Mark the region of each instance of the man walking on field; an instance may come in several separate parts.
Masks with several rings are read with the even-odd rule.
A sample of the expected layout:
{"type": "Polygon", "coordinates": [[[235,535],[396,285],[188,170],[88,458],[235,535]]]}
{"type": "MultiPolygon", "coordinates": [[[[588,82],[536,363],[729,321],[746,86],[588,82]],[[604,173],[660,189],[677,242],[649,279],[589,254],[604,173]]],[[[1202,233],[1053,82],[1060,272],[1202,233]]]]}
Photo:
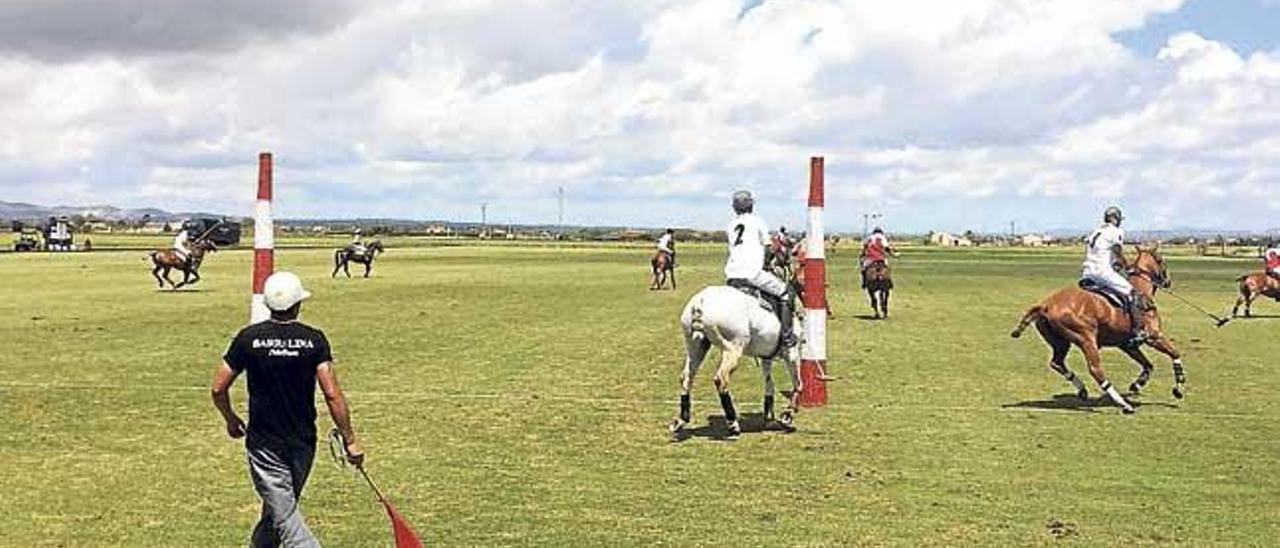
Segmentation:
{"type": "Polygon", "coordinates": [[[316,447],[316,413],[313,401],[316,384],[320,386],[333,421],[345,439],[349,462],[357,466],[363,466],[364,454],[352,428],[345,398],[333,370],[333,360],[328,340],[322,332],[297,321],[302,301],[309,297],[297,275],[281,271],[267,278],[264,291],[266,305],[271,311],[271,319],[244,328],[235,337],[212,379],[212,401],[225,420],[227,433],[232,439],[244,438],[251,478],[256,490],[263,501],[261,515],[250,540],[250,547],[318,547],[319,543],[307,526],[300,511],[300,498],[311,469],[316,447]],[[247,372],[249,421],[247,426],[231,406],[228,390],[240,374],[247,372]]]}

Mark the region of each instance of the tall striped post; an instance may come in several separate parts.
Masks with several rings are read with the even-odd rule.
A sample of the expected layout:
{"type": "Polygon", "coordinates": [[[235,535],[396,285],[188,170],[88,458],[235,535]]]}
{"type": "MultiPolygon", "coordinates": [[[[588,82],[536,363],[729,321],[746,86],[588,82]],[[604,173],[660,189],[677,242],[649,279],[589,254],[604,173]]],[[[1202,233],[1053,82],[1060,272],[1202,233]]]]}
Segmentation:
{"type": "Polygon", "coordinates": [[[272,155],[268,151],[259,154],[257,198],[254,217],[254,260],[252,285],[253,293],[251,301],[251,323],[257,323],[269,319],[270,313],[265,304],[263,292],[266,279],[271,275],[274,269],[274,231],[272,215],[273,178],[272,155]]]}
{"type": "Polygon", "coordinates": [[[806,242],[806,260],[804,268],[805,343],[802,350],[800,369],[802,388],[799,401],[802,406],[809,407],[826,406],[827,396],[824,378],[827,358],[826,335],[826,321],[827,317],[826,302],[825,236],[823,218],[825,200],[824,187],[824,157],[812,157],[810,161],[810,171],[806,242]]]}

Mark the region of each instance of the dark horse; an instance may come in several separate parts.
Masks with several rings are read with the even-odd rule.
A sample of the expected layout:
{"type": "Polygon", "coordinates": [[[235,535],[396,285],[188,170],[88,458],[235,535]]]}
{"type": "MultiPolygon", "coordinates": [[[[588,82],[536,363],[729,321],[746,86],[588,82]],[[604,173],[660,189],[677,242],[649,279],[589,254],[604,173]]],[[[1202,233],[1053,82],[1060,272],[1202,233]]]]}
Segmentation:
{"type": "Polygon", "coordinates": [[[1240,294],[1232,311],[1232,317],[1237,317],[1242,304],[1245,308],[1244,317],[1252,317],[1251,309],[1253,302],[1260,296],[1274,299],[1280,302],[1280,279],[1263,272],[1246,275],[1237,278],[1239,292],[1240,294]]]}
{"type": "Polygon", "coordinates": [[[676,289],[675,266],[671,255],[659,250],[651,260],[652,280],[650,290],[661,290],[665,285],[667,280],[670,279],[672,291],[676,289]]]}
{"type": "Polygon", "coordinates": [[[773,242],[766,248],[765,269],[773,273],[781,279],[786,280],[794,278],[791,246],[773,242]]]}
{"type": "Polygon", "coordinates": [[[160,288],[164,288],[166,282],[175,290],[187,285],[198,283],[201,278],[198,271],[207,252],[216,251],[216,245],[207,240],[199,240],[192,244],[189,260],[184,260],[174,249],[155,250],[147,256],[153,263],[154,267],[152,272],[157,281],[160,288]],[[181,283],[175,284],[169,277],[170,271],[175,269],[183,273],[184,277],[181,283]]]}
{"type": "MultiPolygon", "coordinates": [[[[1117,392],[1108,380],[1102,367],[1100,347],[1118,347],[1141,366],[1141,372],[1130,386],[1130,392],[1136,394],[1147,384],[1154,366],[1141,350],[1141,346],[1130,344],[1132,323],[1127,311],[1108,302],[1104,296],[1075,287],[1058,291],[1027,311],[1012,335],[1016,339],[1032,322],[1053,351],[1048,367],[1071,382],[1081,400],[1087,399],[1088,394],[1083,383],[1067,368],[1065,359],[1073,344],[1083,352],[1091,375],[1101,388],[1126,413],[1134,413],[1134,407],[1117,392]]],[[[1171,287],[1171,281],[1163,260],[1155,248],[1137,247],[1138,254],[1129,273],[1129,281],[1144,300],[1143,322],[1150,334],[1146,343],[1172,359],[1174,380],[1173,396],[1183,398],[1186,379],[1180,354],[1162,334],[1160,318],[1153,299],[1158,289],[1171,287]]]]}
{"type": "Polygon", "coordinates": [[[372,266],[377,256],[385,251],[383,245],[379,240],[374,240],[365,246],[364,252],[359,252],[351,245],[335,251],[334,258],[335,267],[330,277],[335,277],[340,269],[350,278],[349,263],[353,262],[363,264],[365,268],[364,277],[368,278],[371,273],[372,266]]]}
{"type": "Polygon", "coordinates": [[[889,266],[883,261],[873,261],[862,271],[862,286],[867,292],[876,319],[887,319],[889,315],[889,302],[891,292],[894,286],[889,266]]]}

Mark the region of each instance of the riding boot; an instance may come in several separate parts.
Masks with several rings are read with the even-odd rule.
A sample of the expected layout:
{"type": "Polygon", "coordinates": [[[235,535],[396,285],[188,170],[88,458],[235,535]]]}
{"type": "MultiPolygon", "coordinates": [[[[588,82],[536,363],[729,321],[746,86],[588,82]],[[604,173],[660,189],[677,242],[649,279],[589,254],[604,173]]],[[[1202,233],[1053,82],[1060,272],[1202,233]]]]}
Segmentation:
{"type": "Polygon", "coordinates": [[[783,348],[790,348],[796,345],[798,341],[793,331],[794,319],[794,300],[791,294],[789,293],[778,299],[778,309],[779,319],[781,326],[781,339],[783,348]]]}
{"type": "Polygon", "coordinates": [[[1146,308],[1145,303],[1145,297],[1136,291],[1129,296],[1127,308],[1132,327],[1132,336],[1128,346],[1140,346],[1148,340],[1149,336],[1145,328],[1144,321],[1144,317],[1146,308]]]}

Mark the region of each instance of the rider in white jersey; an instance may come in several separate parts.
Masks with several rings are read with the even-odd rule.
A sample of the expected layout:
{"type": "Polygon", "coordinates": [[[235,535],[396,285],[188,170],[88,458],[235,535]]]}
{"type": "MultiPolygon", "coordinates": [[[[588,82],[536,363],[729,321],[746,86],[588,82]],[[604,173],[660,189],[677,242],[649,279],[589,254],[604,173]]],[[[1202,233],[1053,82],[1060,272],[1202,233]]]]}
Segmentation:
{"type": "Polygon", "coordinates": [[[1130,265],[1123,252],[1125,233],[1120,227],[1123,217],[1121,210],[1115,207],[1109,207],[1104,214],[1104,224],[1090,235],[1086,241],[1086,255],[1083,267],[1082,277],[1106,289],[1111,293],[1125,298],[1133,329],[1133,339],[1130,344],[1140,344],[1145,341],[1148,335],[1143,324],[1143,319],[1145,308],[1144,297],[1136,292],[1126,276],[1116,269],[1127,271],[1130,265]]]}
{"type": "Polygon", "coordinates": [[[733,196],[733,207],[735,214],[727,229],[729,256],[724,272],[731,285],[740,284],[749,285],[775,298],[778,302],[778,315],[782,327],[783,347],[789,347],[797,343],[792,328],[793,321],[792,296],[786,283],[764,269],[766,249],[770,244],[768,225],[753,213],[754,200],[750,192],[738,191],[733,196]]]}
{"type": "Polygon", "coordinates": [[[668,228],[660,238],[657,243],[657,247],[658,251],[667,254],[674,269],[675,263],[674,236],[674,229],[668,228]]]}
{"type": "Polygon", "coordinates": [[[190,233],[184,228],[179,231],[174,240],[173,247],[176,254],[185,262],[190,262],[190,252],[189,245],[191,241],[190,233]]]}
{"type": "Polygon", "coordinates": [[[363,240],[363,231],[359,228],[355,228],[353,235],[353,242],[348,246],[353,255],[363,255],[366,253],[367,249],[366,245],[363,240]]]}

